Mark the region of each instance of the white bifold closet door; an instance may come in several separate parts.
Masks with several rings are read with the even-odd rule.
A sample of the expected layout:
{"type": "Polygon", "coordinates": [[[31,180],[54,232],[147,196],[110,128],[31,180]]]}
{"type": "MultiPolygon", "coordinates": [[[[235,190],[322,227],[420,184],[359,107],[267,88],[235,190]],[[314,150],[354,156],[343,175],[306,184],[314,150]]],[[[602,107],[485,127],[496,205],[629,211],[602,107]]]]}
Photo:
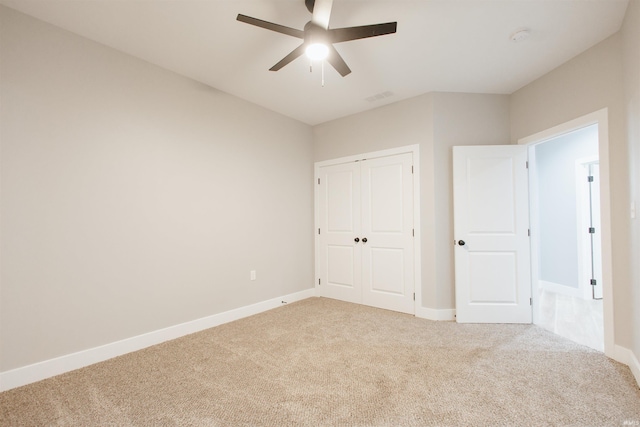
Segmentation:
{"type": "Polygon", "coordinates": [[[322,167],[320,168],[319,199],[319,288],[321,296],[407,313],[414,313],[413,200],[412,153],[402,154],[322,167]]]}

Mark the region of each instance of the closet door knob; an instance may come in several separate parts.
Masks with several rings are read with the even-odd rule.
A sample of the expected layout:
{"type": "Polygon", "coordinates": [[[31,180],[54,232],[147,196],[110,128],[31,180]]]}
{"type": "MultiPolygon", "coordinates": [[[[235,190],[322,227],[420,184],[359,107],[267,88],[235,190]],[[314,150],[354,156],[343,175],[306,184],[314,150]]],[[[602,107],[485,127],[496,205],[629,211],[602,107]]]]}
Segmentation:
{"type": "Polygon", "coordinates": [[[458,245],[463,246],[466,244],[464,240],[459,240],[458,243],[458,245]]]}
{"type": "Polygon", "coordinates": [[[367,242],[367,238],[365,236],[362,240],[363,243],[366,243],[367,242]]]}
{"type": "Polygon", "coordinates": [[[357,244],[360,240],[357,236],[354,240],[357,244]]]}

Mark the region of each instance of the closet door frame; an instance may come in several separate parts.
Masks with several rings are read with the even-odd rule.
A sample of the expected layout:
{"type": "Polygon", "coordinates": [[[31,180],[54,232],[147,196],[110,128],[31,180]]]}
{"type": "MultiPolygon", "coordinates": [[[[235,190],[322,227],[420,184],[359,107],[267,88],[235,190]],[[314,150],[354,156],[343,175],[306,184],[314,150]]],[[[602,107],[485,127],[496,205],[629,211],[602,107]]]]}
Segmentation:
{"type": "Polygon", "coordinates": [[[415,293],[414,306],[414,313],[419,313],[422,299],[421,274],[421,238],[420,215],[420,167],[419,144],[406,146],[384,150],[359,154],[317,162],[314,165],[314,205],[315,267],[315,282],[316,296],[320,296],[320,260],[319,256],[320,252],[320,236],[318,231],[320,227],[320,194],[319,190],[320,168],[328,166],[402,154],[411,153],[413,158],[413,211],[414,225],[413,254],[414,284],[415,293]]]}

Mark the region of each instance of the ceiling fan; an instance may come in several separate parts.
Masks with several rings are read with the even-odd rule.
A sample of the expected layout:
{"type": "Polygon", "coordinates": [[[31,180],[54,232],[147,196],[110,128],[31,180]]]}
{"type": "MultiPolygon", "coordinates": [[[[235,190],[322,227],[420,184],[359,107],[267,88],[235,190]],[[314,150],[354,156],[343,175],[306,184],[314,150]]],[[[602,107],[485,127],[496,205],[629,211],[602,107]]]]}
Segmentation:
{"type": "Polygon", "coordinates": [[[397,22],[392,22],[352,27],[329,29],[329,22],[333,0],[305,0],[306,7],[312,14],[312,19],[305,26],[303,31],[240,14],[239,13],[236,20],[249,24],[291,36],[302,39],[303,43],[273,66],[269,71],[278,71],[304,53],[312,60],[327,60],[339,74],[344,77],[352,72],[332,43],[336,43],[396,33],[397,22]]]}

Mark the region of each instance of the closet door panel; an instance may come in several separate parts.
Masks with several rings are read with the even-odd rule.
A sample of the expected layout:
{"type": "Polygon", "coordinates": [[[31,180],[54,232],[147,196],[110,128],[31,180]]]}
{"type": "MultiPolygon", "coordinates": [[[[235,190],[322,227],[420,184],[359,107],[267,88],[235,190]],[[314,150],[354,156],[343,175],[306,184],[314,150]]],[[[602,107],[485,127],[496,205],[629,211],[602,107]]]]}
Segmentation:
{"type": "Polygon", "coordinates": [[[413,295],[414,291],[413,262],[413,196],[412,153],[398,155],[368,160],[361,162],[362,223],[362,236],[366,241],[362,246],[362,280],[363,304],[408,313],[414,313],[413,295]]]}
{"type": "Polygon", "coordinates": [[[320,171],[320,193],[319,202],[320,234],[319,256],[320,272],[320,295],[326,297],[352,302],[361,303],[361,251],[359,245],[354,239],[360,235],[361,220],[360,167],[356,162],[323,167],[320,171]]]}

